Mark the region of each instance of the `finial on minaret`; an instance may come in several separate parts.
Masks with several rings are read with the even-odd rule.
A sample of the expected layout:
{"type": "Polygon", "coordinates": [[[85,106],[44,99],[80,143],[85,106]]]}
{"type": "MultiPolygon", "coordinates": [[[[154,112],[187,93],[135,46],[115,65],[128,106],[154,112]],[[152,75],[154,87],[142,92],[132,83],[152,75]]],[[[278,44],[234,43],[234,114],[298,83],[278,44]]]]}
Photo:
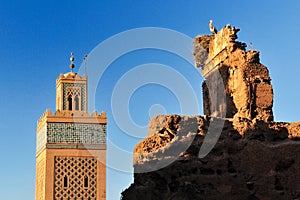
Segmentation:
{"type": "Polygon", "coordinates": [[[85,74],[87,74],[87,60],[88,56],[87,53],[84,57],[84,64],[85,74]]]}
{"type": "Polygon", "coordinates": [[[74,54],[75,53],[71,52],[71,58],[70,56],[71,65],[70,63],[71,72],[73,72],[73,70],[75,67],[74,63],[75,57],[74,59],[74,54]]]}

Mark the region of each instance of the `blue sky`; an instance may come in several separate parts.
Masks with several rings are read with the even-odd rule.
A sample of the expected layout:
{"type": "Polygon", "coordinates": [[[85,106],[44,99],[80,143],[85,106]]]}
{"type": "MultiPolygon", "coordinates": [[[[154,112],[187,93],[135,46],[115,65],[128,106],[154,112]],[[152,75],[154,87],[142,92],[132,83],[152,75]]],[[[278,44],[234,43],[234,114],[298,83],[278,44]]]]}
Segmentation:
{"type": "MultiPolygon", "coordinates": [[[[59,74],[68,71],[70,51],[75,51],[77,71],[84,55],[90,52],[100,43],[116,34],[131,29],[143,27],[161,27],[175,30],[192,38],[199,34],[209,34],[207,23],[210,19],[214,20],[216,27],[221,28],[228,23],[240,28],[239,40],[248,43],[253,42],[254,49],[261,50],[261,62],[269,68],[275,95],[274,104],[275,121],[299,121],[300,117],[299,95],[298,90],[299,84],[300,65],[298,61],[300,53],[300,41],[299,37],[300,27],[300,2],[295,0],[284,2],[278,0],[274,1],[201,1],[197,0],[183,1],[160,0],[154,1],[60,1],[56,0],[48,1],[6,1],[0,0],[0,42],[1,88],[2,94],[0,100],[1,110],[0,131],[1,135],[0,148],[1,163],[0,168],[0,187],[1,199],[24,200],[34,199],[35,177],[35,143],[36,121],[48,107],[55,111],[55,81],[59,74]]],[[[129,53],[120,57],[111,64],[100,81],[95,98],[95,106],[98,111],[106,110],[108,114],[108,139],[121,148],[130,152],[140,138],[131,138],[115,124],[111,108],[112,91],[118,81],[127,72],[137,66],[149,63],[160,63],[172,67],[189,80],[201,104],[201,83],[202,79],[197,73],[187,62],[175,55],[162,51],[149,49],[129,53]]],[[[161,111],[172,113],[193,114],[192,112],[182,113],[176,94],[167,88],[153,84],[139,88],[131,97],[128,108],[131,116],[135,123],[141,126],[146,126],[150,118],[148,112],[161,111]],[[157,106],[151,111],[151,106],[161,104],[164,108],[157,106]]],[[[119,193],[132,183],[132,174],[108,169],[107,180],[107,199],[119,199],[119,193]]],[[[107,159],[113,159],[114,155],[108,151],[107,159]]],[[[143,137],[147,134],[143,131],[139,137],[143,137]]],[[[131,159],[124,162],[131,163],[131,159]]],[[[136,79],[144,77],[139,75],[136,79]]]]}

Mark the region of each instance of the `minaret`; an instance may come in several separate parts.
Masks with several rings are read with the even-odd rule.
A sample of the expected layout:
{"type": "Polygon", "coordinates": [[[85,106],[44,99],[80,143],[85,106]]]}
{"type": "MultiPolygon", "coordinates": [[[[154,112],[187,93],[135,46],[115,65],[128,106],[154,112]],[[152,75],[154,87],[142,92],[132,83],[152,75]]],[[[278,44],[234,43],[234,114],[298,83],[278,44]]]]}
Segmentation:
{"type": "Polygon", "coordinates": [[[38,121],[37,129],[36,144],[36,200],[102,200],[106,199],[106,127],[107,121],[105,111],[99,115],[96,111],[89,115],[87,109],[87,75],[82,76],[73,72],[74,64],[73,52],[70,59],[70,65],[71,71],[65,74],[61,74],[56,81],[56,110],[55,115],[48,109],[38,121]]]}

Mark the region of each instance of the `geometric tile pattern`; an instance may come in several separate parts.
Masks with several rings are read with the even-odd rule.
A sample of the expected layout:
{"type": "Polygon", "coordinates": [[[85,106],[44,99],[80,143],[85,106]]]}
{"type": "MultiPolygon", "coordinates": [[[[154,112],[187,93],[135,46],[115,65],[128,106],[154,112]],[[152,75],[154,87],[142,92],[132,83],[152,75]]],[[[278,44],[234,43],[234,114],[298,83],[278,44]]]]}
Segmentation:
{"type": "Polygon", "coordinates": [[[67,97],[68,105],[69,106],[67,106],[69,110],[72,110],[72,106],[70,106],[74,104],[72,103],[75,103],[75,110],[81,110],[81,88],[79,87],[67,87],[66,90],[66,94],[65,96],[67,97]]]}
{"type": "Polygon", "coordinates": [[[81,88],[79,87],[67,87],[66,90],[66,96],[71,96],[69,95],[74,96],[81,96],[81,88]]]}
{"type": "Polygon", "coordinates": [[[85,99],[86,101],[86,96],[84,84],[78,84],[68,83],[64,83],[63,86],[63,110],[67,110],[67,92],[69,92],[71,87],[71,89],[74,88],[80,88],[81,90],[80,95],[81,93],[81,110],[86,110],[85,106],[86,104],[85,99]]]}
{"type": "Polygon", "coordinates": [[[106,139],[105,132],[105,125],[97,124],[90,124],[68,123],[48,123],[47,126],[47,142],[71,143],[97,144],[105,144],[106,139]]]}
{"type": "Polygon", "coordinates": [[[97,189],[97,159],[93,157],[82,157],[56,156],[54,159],[54,199],[57,200],[96,200],[97,189]]]}
{"type": "Polygon", "coordinates": [[[47,123],[39,132],[37,135],[37,152],[47,143],[73,143],[78,144],[76,143],[87,144],[106,144],[106,124],[95,124],[73,123],[47,123]]]}
{"type": "Polygon", "coordinates": [[[43,126],[39,132],[37,133],[36,138],[37,136],[36,141],[36,151],[37,153],[40,149],[44,148],[43,147],[47,142],[47,133],[46,135],[47,130],[47,126],[43,126]]]}

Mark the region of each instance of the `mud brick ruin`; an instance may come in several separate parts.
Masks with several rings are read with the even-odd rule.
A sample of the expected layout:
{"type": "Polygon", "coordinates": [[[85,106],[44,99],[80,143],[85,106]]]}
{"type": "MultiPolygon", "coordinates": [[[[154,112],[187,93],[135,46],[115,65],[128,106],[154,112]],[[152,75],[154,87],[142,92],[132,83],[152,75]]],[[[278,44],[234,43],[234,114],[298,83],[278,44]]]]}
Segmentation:
{"type": "Polygon", "coordinates": [[[174,200],[188,200],[192,199],[203,200],[227,199],[234,200],[249,199],[253,200],[294,199],[300,199],[300,122],[274,122],[272,109],[273,101],[273,91],[268,69],[260,63],[259,52],[251,49],[246,52],[246,44],[236,41],[238,29],[227,25],[218,32],[210,21],[211,35],[205,35],[197,36],[194,40],[194,51],[195,65],[201,70],[204,77],[203,88],[204,116],[185,116],[172,114],[155,116],[150,120],[148,136],[135,146],[133,160],[134,172],[134,181],[129,188],[122,192],[122,200],[159,200],[163,199],[174,200]],[[207,137],[217,129],[212,125],[217,121],[223,121],[218,140],[211,151],[204,157],[199,156],[202,147],[207,141],[207,137]],[[159,164],[170,161],[172,162],[159,169],[159,164]]]}
{"type": "Polygon", "coordinates": [[[273,121],[273,114],[272,110],[273,100],[273,92],[268,69],[260,63],[259,52],[254,50],[246,51],[246,44],[241,42],[236,41],[238,29],[227,25],[217,33],[212,35],[205,35],[196,37],[194,41],[194,54],[196,66],[201,68],[202,74],[206,79],[203,83],[202,87],[203,91],[204,115],[228,118],[238,117],[250,119],[255,118],[266,121],[273,121]]]}

